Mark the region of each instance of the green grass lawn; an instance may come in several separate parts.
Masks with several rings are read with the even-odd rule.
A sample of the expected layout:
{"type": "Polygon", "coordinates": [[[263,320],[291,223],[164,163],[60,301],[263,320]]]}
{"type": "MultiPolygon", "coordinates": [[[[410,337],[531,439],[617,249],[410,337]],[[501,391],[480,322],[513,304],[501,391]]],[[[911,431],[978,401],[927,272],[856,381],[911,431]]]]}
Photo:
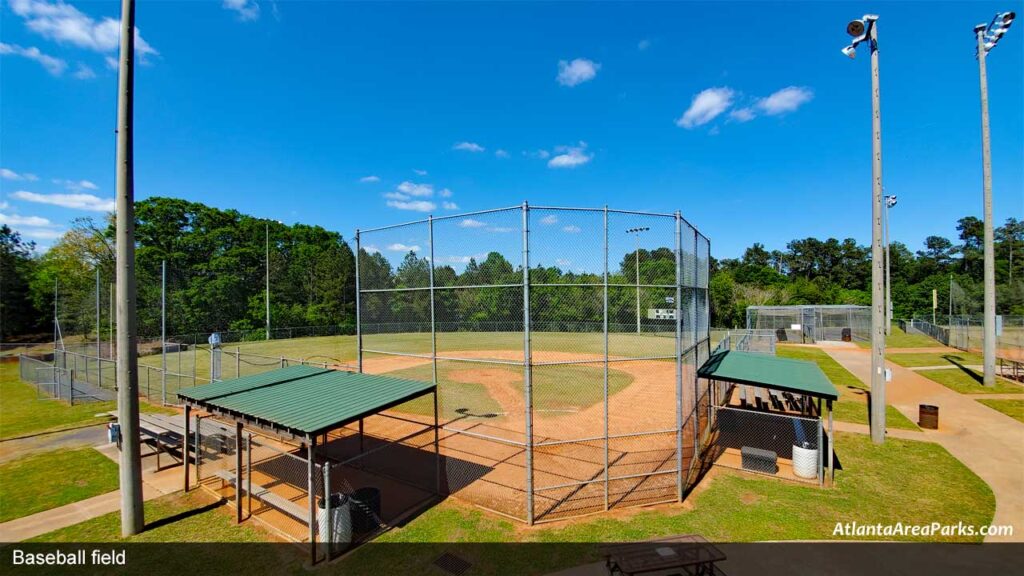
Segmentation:
{"type": "MultiPolygon", "coordinates": [[[[580,410],[603,400],[603,368],[583,365],[560,365],[534,368],[533,377],[533,401],[535,410],[580,410]]],[[[522,368],[517,366],[471,364],[455,362],[441,362],[438,368],[438,378],[443,384],[441,393],[443,418],[453,418],[459,415],[454,411],[466,409],[475,414],[503,412],[502,407],[488,392],[486,385],[474,382],[461,382],[458,373],[470,370],[485,370],[492,373],[507,374],[508,381],[521,398],[522,368]]],[[[425,381],[430,381],[432,377],[432,365],[425,364],[420,366],[389,372],[389,376],[425,381]]],[[[433,415],[432,396],[425,396],[401,405],[398,410],[418,414],[433,415]]],[[[613,394],[627,387],[634,378],[627,373],[612,369],[609,372],[609,394],[613,394]]]]}
{"type": "MultiPolygon", "coordinates": [[[[776,350],[776,356],[816,362],[839,392],[839,400],[833,404],[834,418],[838,421],[868,425],[868,387],[855,376],[822,350],[817,348],[779,345],[776,350]]],[[[886,408],[886,421],[888,427],[900,429],[918,430],[917,425],[889,404],[886,408]]]]}
{"type": "Polygon", "coordinates": [[[1023,423],[1024,423],[1024,400],[1008,399],[978,399],[977,401],[991,408],[1009,416],[1023,423]]]}
{"type": "MultiPolygon", "coordinates": [[[[73,406],[62,400],[46,399],[38,398],[35,386],[19,380],[16,363],[2,363],[0,367],[0,427],[0,439],[7,439],[45,432],[50,432],[104,423],[112,419],[102,414],[116,409],[116,401],[78,403],[73,406]]],[[[140,401],[140,411],[173,414],[174,410],[140,401]]]]}
{"type": "MultiPolygon", "coordinates": [[[[940,342],[928,336],[920,334],[909,334],[900,329],[897,324],[893,324],[890,335],[886,336],[886,348],[909,348],[932,347],[944,346],[940,342]]],[[[864,348],[870,348],[870,342],[864,341],[855,341],[858,346],[864,348]]]]}
{"type": "Polygon", "coordinates": [[[109,492],[118,489],[118,465],[102,454],[92,448],[80,448],[71,450],[63,449],[29,455],[0,465],[0,522],[4,522],[109,492]]]}
{"type": "Polygon", "coordinates": [[[966,352],[944,353],[901,353],[897,352],[886,353],[886,359],[900,366],[907,367],[941,366],[952,367],[958,365],[979,365],[983,363],[983,359],[980,355],[966,352]]]}
{"type": "Polygon", "coordinates": [[[965,394],[1024,393],[1024,387],[1008,379],[996,376],[995,386],[987,387],[982,384],[983,375],[975,370],[966,371],[959,368],[951,368],[947,369],[925,370],[918,373],[957,392],[965,394]]]}
{"type": "MultiPolygon", "coordinates": [[[[529,528],[450,500],[433,507],[404,526],[393,529],[339,562],[320,568],[331,574],[396,574],[433,573],[427,566],[444,551],[455,553],[475,564],[473,573],[541,574],[597,560],[597,542],[638,540],[683,533],[699,533],[713,541],[830,540],[837,522],[924,524],[928,523],[986,525],[994,518],[995,498],[986,484],[938,444],[889,438],[884,445],[875,446],[867,435],[838,433],[836,439],[837,454],[844,469],[836,471],[836,486],[825,489],[725,470],[711,476],[688,500],[688,506],[668,506],[579,520],[572,523],[529,528]],[[474,547],[467,543],[525,541],[542,543],[579,542],[580,546],[551,548],[547,554],[509,554],[502,548],[474,547]],[[399,555],[391,543],[442,543],[402,548],[399,555]]],[[[235,527],[230,510],[196,493],[187,496],[171,495],[146,503],[147,531],[126,540],[140,542],[265,542],[269,537],[250,523],[235,527]]],[[[118,512],[37,537],[35,542],[124,542],[120,536],[118,512]]],[[[299,574],[304,557],[302,548],[274,550],[252,548],[243,561],[249,574],[299,574]]],[[[131,567],[137,572],[146,565],[161,566],[183,562],[203,566],[206,573],[238,566],[239,558],[228,555],[229,549],[210,549],[210,556],[182,558],[175,549],[153,549],[131,567]]]]}

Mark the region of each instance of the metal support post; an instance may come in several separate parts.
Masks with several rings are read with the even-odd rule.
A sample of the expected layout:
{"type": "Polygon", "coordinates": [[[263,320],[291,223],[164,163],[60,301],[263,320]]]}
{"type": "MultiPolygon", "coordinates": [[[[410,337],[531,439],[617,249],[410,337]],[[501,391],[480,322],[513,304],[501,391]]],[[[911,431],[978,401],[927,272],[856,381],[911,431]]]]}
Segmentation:
{"type": "Polygon", "coordinates": [[[439,426],[438,403],[438,392],[435,386],[433,397],[434,419],[434,424],[433,428],[434,436],[435,466],[435,489],[438,496],[440,496],[442,492],[441,467],[441,462],[439,450],[439,426]]]}
{"type": "Polygon", "coordinates": [[[311,560],[311,564],[315,564],[317,560],[317,538],[316,496],[315,481],[315,455],[316,437],[311,435],[306,438],[307,451],[308,507],[309,523],[308,521],[311,560]]]}
{"type": "Polygon", "coordinates": [[[326,536],[323,540],[325,551],[325,556],[328,561],[331,559],[331,545],[334,539],[333,530],[334,524],[332,516],[332,506],[330,494],[330,467],[329,463],[325,463],[323,470],[324,502],[326,522],[325,530],[326,536]]]}
{"type": "Polygon", "coordinates": [[[606,511],[610,509],[610,469],[609,424],[609,328],[609,234],[608,209],[605,205],[603,216],[604,237],[603,242],[603,341],[604,363],[603,369],[604,437],[604,507],[606,511]]]}
{"type": "Polygon", "coordinates": [[[361,248],[360,231],[357,229],[355,233],[355,243],[356,247],[355,262],[355,276],[356,332],[357,356],[357,373],[363,373],[363,343],[361,325],[361,301],[360,264],[361,248]]]}
{"type": "MultiPolygon", "coordinates": [[[[190,467],[189,456],[189,446],[191,421],[191,406],[186,403],[184,407],[184,421],[183,426],[184,432],[182,440],[182,454],[184,474],[183,477],[184,491],[187,493],[190,487],[189,471],[190,467]]],[[[198,446],[196,446],[196,453],[198,453],[198,446]]]]}
{"type": "Polygon", "coordinates": [[[242,433],[243,429],[243,424],[237,421],[235,433],[235,495],[236,517],[236,523],[242,523],[242,465],[243,441],[242,433]]]}
{"type": "Polygon", "coordinates": [[[532,404],[532,365],[530,319],[530,276],[529,253],[529,207],[527,202],[523,202],[522,209],[523,302],[524,334],[524,371],[525,419],[527,522],[531,526],[534,522],[534,506],[533,441],[532,404]]]}
{"type": "MultiPolygon", "coordinates": [[[[677,499],[682,502],[685,488],[683,472],[683,381],[682,358],[682,312],[681,308],[682,284],[682,244],[681,227],[682,223],[680,213],[676,211],[675,216],[675,303],[675,345],[674,349],[676,373],[676,456],[677,478],[677,499]]],[[[692,457],[696,459],[696,447],[697,437],[695,433],[694,438],[694,452],[692,457]]]]}

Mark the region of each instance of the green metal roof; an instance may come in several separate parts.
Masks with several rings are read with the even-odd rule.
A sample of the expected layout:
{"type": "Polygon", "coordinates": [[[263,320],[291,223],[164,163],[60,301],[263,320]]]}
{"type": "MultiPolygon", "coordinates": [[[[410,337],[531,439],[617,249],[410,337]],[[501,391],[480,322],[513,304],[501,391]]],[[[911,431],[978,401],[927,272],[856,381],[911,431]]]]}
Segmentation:
{"type": "Polygon", "coordinates": [[[704,378],[770,388],[834,400],[838,400],[838,391],[816,363],[812,362],[778,357],[766,354],[729,350],[712,355],[698,370],[698,376],[704,378]]]}
{"type": "Polygon", "coordinates": [[[361,374],[303,366],[294,366],[256,375],[179,390],[179,397],[191,404],[217,412],[225,413],[239,419],[300,435],[314,435],[352,422],[428,393],[435,388],[433,383],[375,375],[361,374]]]}

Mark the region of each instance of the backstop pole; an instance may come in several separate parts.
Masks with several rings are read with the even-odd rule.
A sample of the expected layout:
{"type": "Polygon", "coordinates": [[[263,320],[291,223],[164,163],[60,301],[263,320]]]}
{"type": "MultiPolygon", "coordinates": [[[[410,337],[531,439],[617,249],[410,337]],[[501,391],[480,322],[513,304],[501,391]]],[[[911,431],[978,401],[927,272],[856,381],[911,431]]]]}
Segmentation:
{"type": "Polygon", "coordinates": [[[436,390],[438,383],[437,344],[436,326],[435,305],[434,258],[433,219],[431,214],[428,218],[428,236],[430,263],[428,278],[429,278],[430,312],[431,340],[432,380],[436,390]]]}
{"type": "Polygon", "coordinates": [[[674,216],[675,222],[675,285],[675,345],[674,349],[676,369],[676,461],[677,471],[677,497],[679,501],[683,500],[684,485],[683,472],[683,398],[682,355],[682,327],[681,292],[682,275],[681,216],[677,211],[674,216]]]}
{"type": "Polygon", "coordinates": [[[604,239],[603,278],[603,341],[604,363],[603,379],[604,423],[604,507],[606,511],[610,509],[610,500],[609,493],[610,489],[609,452],[609,255],[609,242],[608,209],[606,204],[603,215],[604,239]]]}
{"type": "Polygon", "coordinates": [[[533,447],[532,396],[532,367],[530,319],[529,234],[529,208],[528,203],[524,201],[522,207],[523,294],[524,342],[524,366],[525,426],[526,460],[526,487],[527,523],[531,526],[534,522],[534,500],[533,447]]]}
{"type": "Polygon", "coordinates": [[[161,266],[161,362],[162,366],[161,379],[162,403],[167,405],[166,390],[166,374],[167,370],[166,349],[166,260],[163,260],[161,266]]]}
{"type": "Polygon", "coordinates": [[[356,327],[357,359],[357,373],[363,373],[363,344],[361,326],[361,300],[360,267],[359,265],[361,252],[360,235],[358,228],[355,233],[355,243],[356,247],[355,262],[355,283],[356,327]]]}

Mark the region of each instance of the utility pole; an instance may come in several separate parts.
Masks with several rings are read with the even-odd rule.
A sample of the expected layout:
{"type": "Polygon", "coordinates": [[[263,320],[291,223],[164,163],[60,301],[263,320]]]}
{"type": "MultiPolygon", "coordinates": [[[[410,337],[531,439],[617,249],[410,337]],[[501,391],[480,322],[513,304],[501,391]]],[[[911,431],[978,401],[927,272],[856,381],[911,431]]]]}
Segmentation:
{"type": "Polygon", "coordinates": [[[639,252],[640,248],[639,235],[643,232],[649,231],[650,227],[635,227],[627,230],[626,232],[635,235],[635,270],[636,292],[636,330],[637,334],[641,334],[641,330],[640,285],[640,267],[639,252]]]}
{"type": "Polygon", "coordinates": [[[121,444],[119,475],[121,507],[121,534],[125,537],[142,532],[144,524],[139,426],[138,374],[136,339],[136,289],[134,269],[134,254],[133,112],[135,0],[122,0],[121,7],[117,127],[116,174],[116,229],[117,355],[116,374],[121,444]]]}
{"type": "Polygon", "coordinates": [[[841,51],[850,58],[855,58],[857,44],[865,41],[869,42],[871,69],[872,104],[872,292],[871,345],[872,349],[871,364],[870,427],[872,441],[877,444],[884,444],[886,419],[885,344],[884,315],[884,277],[882,235],[883,202],[879,70],[877,31],[877,15],[865,15],[862,19],[851,21],[847,27],[847,33],[854,37],[853,43],[841,51]]]}
{"type": "Polygon", "coordinates": [[[96,353],[99,372],[99,379],[102,383],[102,363],[98,361],[101,357],[101,346],[102,342],[100,317],[101,319],[100,292],[100,270],[98,265],[95,270],[95,321],[97,341],[96,342],[96,353]]]}
{"type": "Polygon", "coordinates": [[[989,117],[986,59],[987,52],[984,42],[984,29],[976,29],[980,83],[983,168],[984,236],[984,316],[983,339],[983,359],[984,369],[983,384],[987,386],[995,386],[995,355],[996,351],[995,316],[995,286],[993,228],[992,220],[991,161],[989,117]]]}
{"type": "Polygon", "coordinates": [[[266,274],[265,279],[265,314],[266,318],[265,323],[266,334],[265,339],[270,341],[271,337],[270,297],[270,273],[269,250],[269,221],[265,223],[265,270],[266,274]]]}
{"type": "Polygon", "coordinates": [[[166,406],[166,374],[167,370],[166,349],[166,260],[162,260],[161,271],[161,365],[162,369],[161,374],[161,385],[162,403],[166,406]]]}
{"type": "Polygon", "coordinates": [[[114,330],[115,322],[114,317],[116,308],[115,293],[115,284],[111,283],[109,286],[110,298],[109,297],[110,305],[108,311],[108,326],[110,347],[109,350],[111,359],[115,359],[115,352],[116,344],[114,334],[114,330]]]}

